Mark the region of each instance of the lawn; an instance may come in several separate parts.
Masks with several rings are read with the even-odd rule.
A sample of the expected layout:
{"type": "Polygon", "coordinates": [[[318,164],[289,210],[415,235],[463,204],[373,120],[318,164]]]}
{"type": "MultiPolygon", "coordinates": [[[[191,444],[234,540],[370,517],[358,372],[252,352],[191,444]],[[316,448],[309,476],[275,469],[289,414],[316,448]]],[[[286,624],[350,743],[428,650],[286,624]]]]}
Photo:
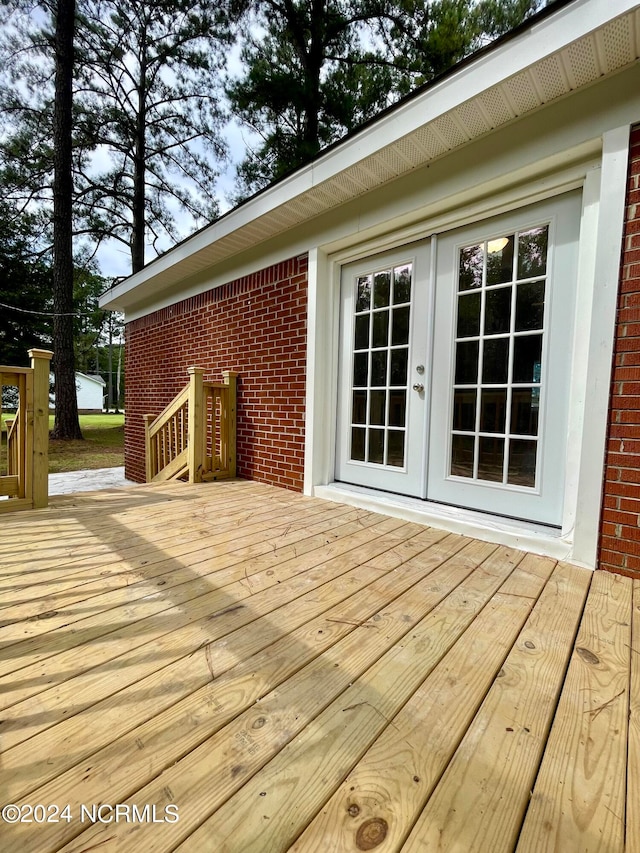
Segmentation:
{"type": "MultiPolygon", "coordinates": [[[[49,440],[49,473],[56,473],[79,470],[116,467],[124,465],[124,414],[97,414],[95,415],[80,415],[80,423],[85,441],[71,441],[49,440]]],[[[50,416],[50,428],[53,428],[53,416],[50,416]]]]}
{"type": "MultiPolygon", "coordinates": [[[[124,465],[124,414],[97,414],[95,415],[80,415],[80,423],[85,441],[69,441],[49,440],[49,473],[58,473],[78,470],[117,467],[124,465]]],[[[3,454],[6,439],[3,434],[1,458],[3,454]]],[[[50,428],[53,427],[54,418],[50,415],[50,428]]],[[[3,416],[3,433],[5,416],[3,416]]]]}

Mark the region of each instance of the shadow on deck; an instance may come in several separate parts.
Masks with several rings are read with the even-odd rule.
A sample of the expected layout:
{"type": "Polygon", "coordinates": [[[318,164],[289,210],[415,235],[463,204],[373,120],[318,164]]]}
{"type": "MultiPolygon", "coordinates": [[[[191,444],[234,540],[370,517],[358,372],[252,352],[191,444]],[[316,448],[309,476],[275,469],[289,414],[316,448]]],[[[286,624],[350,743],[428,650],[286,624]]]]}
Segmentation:
{"type": "Polygon", "coordinates": [[[2,826],[3,851],[226,851],[230,853],[294,851],[607,851],[640,850],[640,584],[430,528],[248,482],[232,481],[214,485],[168,484],[55,498],[50,509],[0,518],[0,799],[28,821],[2,826]]]}

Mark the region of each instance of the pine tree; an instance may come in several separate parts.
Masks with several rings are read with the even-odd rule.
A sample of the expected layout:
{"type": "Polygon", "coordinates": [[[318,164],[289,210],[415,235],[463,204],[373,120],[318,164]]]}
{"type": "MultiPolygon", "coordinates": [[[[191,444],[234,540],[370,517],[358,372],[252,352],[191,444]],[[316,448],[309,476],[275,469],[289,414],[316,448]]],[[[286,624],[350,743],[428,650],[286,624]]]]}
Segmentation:
{"type": "Polygon", "coordinates": [[[431,81],[465,56],[517,24],[543,4],[544,0],[435,0],[431,3],[421,0],[262,0],[257,12],[258,31],[245,39],[241,57],[247,70],[229,84],[227,90],[236,115],[249,126],[261,140],[238,167],[239,199],[309,161],[316,153],[421,84],[431,81]]]}

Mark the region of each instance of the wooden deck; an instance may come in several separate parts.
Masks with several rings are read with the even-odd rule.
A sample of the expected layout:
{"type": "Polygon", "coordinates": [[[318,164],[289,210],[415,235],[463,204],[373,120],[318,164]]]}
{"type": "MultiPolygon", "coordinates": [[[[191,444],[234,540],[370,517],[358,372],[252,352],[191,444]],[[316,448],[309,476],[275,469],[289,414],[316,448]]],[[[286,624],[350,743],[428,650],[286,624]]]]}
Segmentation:
{"type": "Polygon", "coordinates": [[[212,485],[166,484],[59,498],[47,509],[0,518],[0,738],[0,800],[33,822],[0,823],[2,853],[59,851],[197,851],[201,853],[339,853],[343,851],[458,851],[538,853],[542,851],[640,851],[640,585],[632,581],[257,484],[234,481],[212,485]]]}

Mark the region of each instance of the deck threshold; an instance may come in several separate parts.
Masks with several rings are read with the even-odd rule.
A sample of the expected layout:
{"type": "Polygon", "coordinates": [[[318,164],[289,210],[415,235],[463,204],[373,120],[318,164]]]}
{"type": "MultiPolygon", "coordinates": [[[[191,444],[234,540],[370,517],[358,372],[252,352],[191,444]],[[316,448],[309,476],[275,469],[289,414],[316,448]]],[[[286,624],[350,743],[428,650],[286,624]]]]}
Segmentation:
{"type": "Polygon", "coordinates": [[[573,541],[571,535],[563,535],[560,530],[544,525],[441,504],[346,483],[334,482],[327,485],[313,487],[313,496],[335,502],[344,503],[359,508],[381,513],[408,521],[425,524],[485,541],[529,551],[538,555],[551,557],[560,560],[570,559],[572,563],[594,570],[594,565],[575,560],[572,555],[573,541]]]}

